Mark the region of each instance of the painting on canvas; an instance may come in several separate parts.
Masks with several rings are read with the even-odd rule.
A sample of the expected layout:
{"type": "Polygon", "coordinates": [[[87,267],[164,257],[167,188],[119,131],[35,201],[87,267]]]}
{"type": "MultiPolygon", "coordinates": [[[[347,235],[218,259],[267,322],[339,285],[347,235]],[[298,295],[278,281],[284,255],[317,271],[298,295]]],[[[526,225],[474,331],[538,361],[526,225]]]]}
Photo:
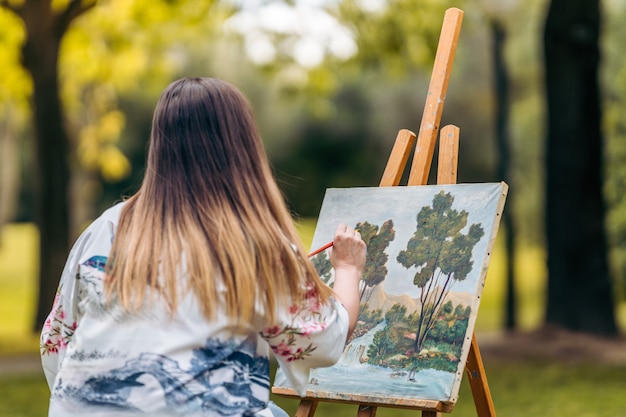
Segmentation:
{"type": "MultiPolygon", "coordinates": [[[[455,403],[479,305],[480,298],[508,187],[505,183],[444,185],[328,189],[324,198],[311,247],[316,248],[332,240],[337,223],[343,222],[359,230],[368,248],[366,266],[360,285],[361,306],[357,326],[347,343],[340,361],[332,367],[312,370],[307,396],[331,399],[366,398],[372,402],[403,404],[403,399],[421,399],[455,403]]],[[[311,258],[319,274],[329,285],[333,286],[333,270],[326,250],[311,258]]],[[[280,370],[275,384],[281,384],[280,370]]]]}

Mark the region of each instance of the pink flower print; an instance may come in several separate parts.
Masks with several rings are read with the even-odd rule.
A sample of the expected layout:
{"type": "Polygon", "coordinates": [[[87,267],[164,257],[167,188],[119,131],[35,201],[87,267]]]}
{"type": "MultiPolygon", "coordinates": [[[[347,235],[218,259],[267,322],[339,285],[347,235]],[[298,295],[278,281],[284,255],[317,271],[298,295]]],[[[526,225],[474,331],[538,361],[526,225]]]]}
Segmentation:
{"type": "Polygon", "coordinates": [[[298,348],[295,353],[294,353],[286,360],[289,362],[295,361],[296,360],[303,359],[303,350],[302,348],[298,348]]]}
{"type": "Polygon", "coordinates": [[[311,322],[304,326],[303,328],[307,335],[314,333],[318,333],[326,329],[328,323],[324,322],[311,322]]]}
{"type": "Polygon", "coordinates": [[[322,305],[317,298],[310,298],[309,300],[308,298],[309,306],[309,310],[313,313],[319,313],[321,310],[322,305]]]}
{"type": "Polygon", "coordinates": [[[59,352],[59,350],[65,349],[70,341],[77,327],[77,322],[73,321],[70,323],[65,322],[68,316],[57,298],[55,307],[46,320],[42,331],[40,349],[42,354],[54,354],[59,352]]]}
{"type": "Polygon", "coordinates": [[[310,323],[304,323],[302,326],[302,333],[304,336],[308,336],[314,333],[319,332],[324,327],[319,324],[321,323],[312,322],[310,323]]]}
{"type": "Polygon", "coordinates": [[[288,344],[283,341],[281,343],[273,348],[273,350],[277,355],[282,356],[288,356],[292,354],[291,350],[288,344]]]}
{"type": "Polygon", "coordinates": [[[292,316],[293,315],[297,314],[299,310],[299,306],[298,306],[295,304],[294,304],[289,307],[289,312],[292,316]]]}
{"type": "Polygon", "coordinates": [[[58,352],[57,345],[52,342],[51,340],[48,340],[43,344],[42,349],[42,353],[47,353],[49,354],[58,352]]]}
{"type": "Polygon", "coordinates": [[[305,299],[317,299],[318,297],[318,295],[316,289],[311,285],[310,284],[307,288],[307,290],[304,296],[305,299]]]}
{"type": "Polygon", "coordinates": [[[263,330],[262,335],[264,337],[270,338],[278,335],[282,333],[282,329],[278,326],[273,326],[267,328],[263,330]]]}

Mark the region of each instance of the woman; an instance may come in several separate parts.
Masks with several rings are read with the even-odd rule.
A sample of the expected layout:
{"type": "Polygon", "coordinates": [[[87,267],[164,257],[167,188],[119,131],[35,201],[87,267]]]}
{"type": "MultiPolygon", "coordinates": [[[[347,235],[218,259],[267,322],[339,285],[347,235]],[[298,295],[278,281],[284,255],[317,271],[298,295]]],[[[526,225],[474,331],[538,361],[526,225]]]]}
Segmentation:
{"type": "Polygon", "coordinates": [[[241,416],[286,414],[269,402],[269,349],[273,351],[289,383],[303,395],[311,368],[332,365],[340,356],[345,341],[355,325],[359,306],[358,285],[365,261],[365,245],[356,231],[342,224],[337,227],[330,255],[336,274],[333,291],[322,282],[308,260],[273,176],[248,102],[237,89],[221,80],[189,77],[172,83],[163,93],[155,109],[145,177],[138,193],[106,211],[84,231],[73,247],[60,280],[58,293],[41,335],[42,364],[51,390],[50,416],[113,416],[136,415],[165,416],[241,416]]]}

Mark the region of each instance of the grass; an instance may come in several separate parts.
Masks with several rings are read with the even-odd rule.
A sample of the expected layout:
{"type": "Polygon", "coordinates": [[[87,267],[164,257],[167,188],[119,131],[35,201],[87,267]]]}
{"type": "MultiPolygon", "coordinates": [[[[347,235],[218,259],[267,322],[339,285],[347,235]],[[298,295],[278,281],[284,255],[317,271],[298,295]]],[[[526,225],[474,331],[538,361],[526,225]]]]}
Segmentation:
{"type": "MultiPolygon", "coordinates": [[[[626,366],[601,366],[585,365],[569,366],[561,364],[537,363],[498,363],[485,366],[496,412],[499,417],[505,416],[543,417],[547,415],[575,417],[617,416],[621,416],[626,405],[626,398],[623,394],[626,390],[626,366]]],[[[47,412],[48,389],[41,374],[0,375],[0,417],[44,417],[47,412]]],[[[450,416],[477,416],[466,379],[461,386],[459,400],[450,416]]],[[[357,405],[322,402],[317,409],[316,417],[332,417],[340,415],[356,415],[357,405]]],[[[419,414],[414,410],[387,408],[378,408],[377,417],[415,417],[419,414]]],[[[273,397],[275,402],[293,416],[298,405],[298,400],[273,397]]]]}
{"type": "Polygon", "coordinates": [[[38,237],[36,227],[32,224],[9,224],[0,229],[0,354],[33,353],[38,352],[38,338],[30,332],[35,313],[34,307],[36,299],[38,260],[38,237]]]}
{"type": "MultiPolygon", "coordinates": [[[[626,407],[626,365],[581,364],[576,365],[535,361],[519,362],[499,362],[485,364],[495,408],[499,416],[542,417],[546,415],[565,415],[569,417],[620,416],[626,407]]],[[[30,333],[35,298],[37,261],[36,257],[37,235],[33,226],[28,224],[15,224],[4,227],[0,236],[0,359],[10,360],[12,355],[37,355],[38,347],[37,336],[30,333]]],[[[46,415],[49,392],[42,372],[8,373],[0,371],[0,417],[37,417],[46,415]]],[[[535,328],[541,322],[544,299],[545,273],[543,255],[538,249],[524,247],[516,257],[516,271],[519,281],[517,285],[520,327],[526,330],[535,328]]],[[[505,284],[503,280],[504,262],[498,241],[496,243],[476,325],[476,333],[496,331],[501,328],[505,284]]],[[[452,416],[475,416],[474,402],[465,377],[452,416]]],[[[316,413],[316,417],[330,417],[343,414],[357,414],[356,405],[321,403],[316,413]]],[[[380,417],[413,417],[418,415],[415,410],[379,408],[376,414],[380,417]]],[[[309,246],[313,236],[314,222],[302,221],[298,225],[305,247],[309,246]]],[[[294,416],[299,400],[272,396],[274,400],[290,414],[294,416]]],[[[619,316],[622,324],[626,321],[626,307],[622,303],[619,316]]]]}
{"type": "Polygon", "coordinates": [[[0,417],[42,417],[47,415],[48,410],[49,390],[42,373],[24,373],[6,374],[0,373],[0,417]]]}
{"type": "MultiPolygon", "coordinates": [[[[622,416],[626,405],[624,394],[626,388],[625,367],[583,365],[571,366],[542,363],[499,363],[491,366],[487,363],[486,370],[496,412],[499,417],[541,417],[548,416],[595,417],[600,415],[610,417],[622,416]]],[[[469,385],[465,378],[462,383],[458,401],[450,416],[464,417],[477,415],[469,385]]],[[[331,417],[341,415],[356,415],[357,409],[355,405],[320,403],[316,413],[316,417],[331,417]]],[[[414,410],[379,408],[376,413],[377,417],[416,417],[420,415],[414,410]]],[[[298,404],[297,400],[283,401],[278,398],[275,402],[293,416],[298,404]]]]}

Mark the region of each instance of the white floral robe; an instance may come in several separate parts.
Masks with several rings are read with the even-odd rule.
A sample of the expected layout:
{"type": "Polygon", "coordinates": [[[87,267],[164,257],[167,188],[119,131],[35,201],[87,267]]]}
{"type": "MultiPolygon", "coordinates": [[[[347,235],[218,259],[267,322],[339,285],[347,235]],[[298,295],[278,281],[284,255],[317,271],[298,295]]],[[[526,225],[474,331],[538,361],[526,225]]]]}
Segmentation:
{"type": "Polygon", "coordinates": [[[193,294],[186,297],[173,318],[157,305],[132,316],[116,306],[104,306],[103,293],[104,270],[123,202],[104,212],[79,238],[72,249],[62,275],[53,307],[45,323],[41,336],[42,365],[51,391],[49,416],[124,416],[129,415],[174,416],[249,416],[266,409],[269,397],[269,349],[273,352],[289,384],[304,395],[310,368],[330,366],[339,359],[347,336],[348,318],[345,308],[333,300],[325,305],[319,305],[312,294],[304,300],[291,306],[276,323],[256,323],[246,332],[234,333],[227,320],[207,321],[193,294]]]}

